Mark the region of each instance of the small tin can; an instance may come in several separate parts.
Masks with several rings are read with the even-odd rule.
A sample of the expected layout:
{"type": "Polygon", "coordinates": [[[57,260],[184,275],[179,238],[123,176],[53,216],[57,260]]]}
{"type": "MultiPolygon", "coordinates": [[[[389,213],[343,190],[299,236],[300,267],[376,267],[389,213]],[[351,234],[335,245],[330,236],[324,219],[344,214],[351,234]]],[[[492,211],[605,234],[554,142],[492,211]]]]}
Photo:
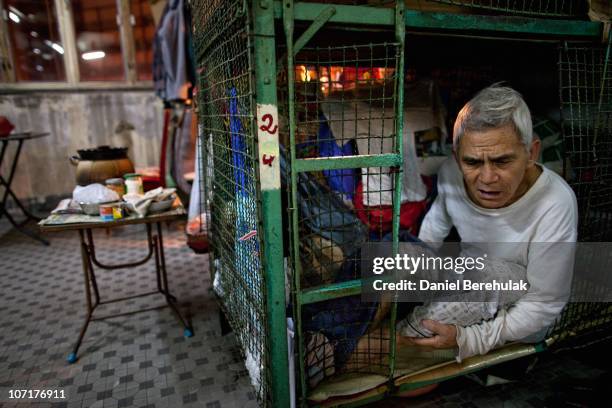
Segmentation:
{"type": "Polygon", "coordinates": [[[115,220],[123,218],[123,210],[121,206],[119,205],[115,206],[113,206],[112,209],[113,219],[115,220]]]}
{"type": "Polygon", "coordinates": [[[113,213],[113,206],[111,205],[100,205],[99,210],[102,221],[112,221],[114,220],[113,213]]]}

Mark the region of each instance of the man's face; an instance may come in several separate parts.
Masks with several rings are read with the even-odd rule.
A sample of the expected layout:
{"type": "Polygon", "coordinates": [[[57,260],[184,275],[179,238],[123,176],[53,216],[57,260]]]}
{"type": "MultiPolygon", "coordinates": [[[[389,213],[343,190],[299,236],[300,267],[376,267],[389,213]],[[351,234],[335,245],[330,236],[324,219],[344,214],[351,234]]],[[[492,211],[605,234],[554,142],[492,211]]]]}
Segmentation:
{"type": "Polygon", "coordinates": [[[539,141],[535,140],[528,152],[511,125],[480,131],[465,132],[456,153],[456,158],[462,171],[466,188],[471,199],[479,206],[491,209],[500,208],[510,205],[519,198],[529,189],[530,185],[527,175],[532,168],[539,152],[539,141]]]}

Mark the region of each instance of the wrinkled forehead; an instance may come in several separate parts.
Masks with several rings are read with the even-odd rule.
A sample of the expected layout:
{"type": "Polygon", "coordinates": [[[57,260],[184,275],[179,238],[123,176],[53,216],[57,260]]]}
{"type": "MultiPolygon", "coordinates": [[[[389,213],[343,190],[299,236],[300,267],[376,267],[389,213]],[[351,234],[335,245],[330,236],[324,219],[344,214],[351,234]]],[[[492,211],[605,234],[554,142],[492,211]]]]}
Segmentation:
{"type": "Polygon", "coordinates": [[[484,129],[485,130],[466,130],[459,142],[459,152],[463,154],[474,153],[480,154],[493,153],[506,153],[508,154],[521,151],[525,151],[525,146],[514,127],[510,125],[506,125],[501,127],[484,129]]]}

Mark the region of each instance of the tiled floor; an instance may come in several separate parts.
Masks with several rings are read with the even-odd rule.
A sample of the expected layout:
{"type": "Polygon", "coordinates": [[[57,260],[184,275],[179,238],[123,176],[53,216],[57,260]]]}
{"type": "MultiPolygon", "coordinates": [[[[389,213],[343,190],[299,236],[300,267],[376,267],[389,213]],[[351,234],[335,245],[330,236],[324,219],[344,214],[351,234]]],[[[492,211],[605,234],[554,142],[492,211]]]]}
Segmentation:
{"type": "MultiPolygon", "coordinates": [[[[46,247],[9,229],[0,221],[0,388],[57,388],[65,390],[67,400],[52,407],[256,407],[257,402],[233,335],[221,336],[217,305],[211,291],[207,256],[195,255],[186,247],[183,233],[177,225],[166,228],[164,233],[170,288],[179,300],[182,311],[192,320],[195,336],[189,339],[183,338],[183,329],[167,307],[160,309],[92,323],[79,352],[79,360],[71,365],[65,362],[82,323],[85,301],[77,234],[72,232],[47,235],[52,246],[46,247]]],[[[514,383],[489,387],[483,387],[465,378],[448,381],[428,395],[411,399],[398,398],[376,403],[371,407],[522,407],[597,406],[598,392],[604,394],[612,380],[608,363],[612,340],[597,346],[571,352],[542,354],[534,369],[514,383]]],[[[120,262],[136,258],[144,252],[144,227],[126,227],[107,234],[103,230],[95,234],[101,260],[120,262]]],[[[103,271],[98,274],[101,293],[116,297],[152,290],[154,283],[154,268],[150,265],[127,271],[103,271]]],[[[107,306],[97,312],[121,312],[165,304],[159,295],[107,306]]],[[[51,406],[47,403],[12,404],[0,401],[0,407],[51,406]]]]}
{"type": "MultiPolygon", "coordinates": [[[[164,232],[167,265],[171,290],[179,300],[183,312],[191,319],[195,334],[191,339],[183,338],[183,329],[169,308],[165,308],[91,323],[79,352],[79,359],[74,365],[67,364],[66,359],[79,332],[85,312],[85,300],[77,233],[73,232],[48,234],[52,246],[46,247],[13,231],[9,231],[0,237],[0,387],[31,388],[60,388],[65,390],[67,402],[52,406],[81,407],[255,407],[257,402],[233,335],[221,336],[215,300],[209,289],[208,256],[194,254],[185,244],[182,233],[175,224],[164,232]]],[[[107,235],[103,230],[96,233],[96,246],[102,261],[125,262],[144,254],[144,226],[132,226],[116,230],[107,235]]],[[[97,274],[102,298],[117,297],[153,290],[155,283],[153,265],[149,264],[127,271],[102,271],[97,274]]],[[[160,294],[126,302],[100,306],[95,313],[113,313],[165,305],[160,294]]],[[[32,406],[44,406],[49,404],[36,403],[32,406]]],[[[0,406],[13,406],[1,401],[0,406]]]]}

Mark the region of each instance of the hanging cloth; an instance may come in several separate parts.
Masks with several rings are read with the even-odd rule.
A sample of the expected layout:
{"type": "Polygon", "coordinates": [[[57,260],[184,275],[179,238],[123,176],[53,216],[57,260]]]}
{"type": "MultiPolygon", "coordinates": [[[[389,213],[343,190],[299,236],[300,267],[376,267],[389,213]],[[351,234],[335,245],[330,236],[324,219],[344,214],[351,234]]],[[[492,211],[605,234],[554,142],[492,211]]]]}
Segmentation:
{"type": "Polygon", "coordinates": [[[188,4],[183,0],[170,0],[165,8],[154,37],[153,46],[153,80],[156,94],[165,101],[184,100],[191,98],[191,89],[195,82],[195,67],[193,55],[191,35],[191,14],[188,4]]]}

